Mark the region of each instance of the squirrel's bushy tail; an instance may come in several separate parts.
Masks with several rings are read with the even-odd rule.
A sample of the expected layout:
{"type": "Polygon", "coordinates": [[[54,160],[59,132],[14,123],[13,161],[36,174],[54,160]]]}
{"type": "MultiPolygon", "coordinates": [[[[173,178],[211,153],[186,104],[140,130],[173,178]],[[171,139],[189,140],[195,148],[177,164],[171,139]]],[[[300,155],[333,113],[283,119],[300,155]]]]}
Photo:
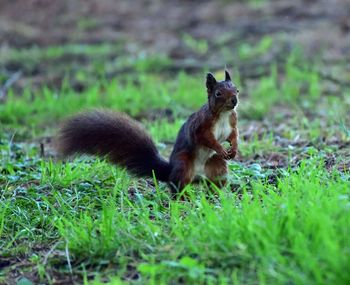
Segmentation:
{"type": "Polygon", "coordinates": [[[169,162],[161,157],[154,143],[151,138],[139,123],[124,114],[120,113],[103,110],[98,110],[77,115],[65,121],[59,132],[57,144],[59,153],[65,156],[71,155],[76,153],[103,156],[107,157],[111,162],[123,167],[132,173],[138,176],[152,176],[154,172],[157,179],[163,181],[168,181],[171,169],[169,162]]]}

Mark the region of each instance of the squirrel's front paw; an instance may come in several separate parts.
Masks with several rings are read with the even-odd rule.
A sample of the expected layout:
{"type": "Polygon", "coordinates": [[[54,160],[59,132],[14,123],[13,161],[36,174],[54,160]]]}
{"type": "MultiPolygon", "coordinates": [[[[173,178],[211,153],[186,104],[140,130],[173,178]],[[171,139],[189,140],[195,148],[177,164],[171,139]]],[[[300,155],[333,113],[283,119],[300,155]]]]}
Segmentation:
{"type": "Polygon", "coordinates": [[[229,151],[230,159],[234,159],[235,158],[237,153],[237,149],[231,148],[229,151]]]}
{"type": "Polygon", "coordinates": [[[229,151],[225,150],[227,149],[222,148],[222,150],[221,148],[219,152],[218,150],[218,154],[224,159],[228,160],[230,159],[230,155],[229,151]]]}

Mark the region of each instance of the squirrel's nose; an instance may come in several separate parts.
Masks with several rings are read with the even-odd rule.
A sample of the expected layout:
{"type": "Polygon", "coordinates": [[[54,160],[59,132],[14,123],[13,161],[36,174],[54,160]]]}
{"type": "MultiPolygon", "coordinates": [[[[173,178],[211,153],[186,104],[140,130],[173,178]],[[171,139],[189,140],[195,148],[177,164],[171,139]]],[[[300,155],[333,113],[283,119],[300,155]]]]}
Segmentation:
{"type": "Polygon", "coordinates": [[[236,97],[232,97],[231,100],[232,104],[235,106],[237,103],[237,98],[236,97]]]}

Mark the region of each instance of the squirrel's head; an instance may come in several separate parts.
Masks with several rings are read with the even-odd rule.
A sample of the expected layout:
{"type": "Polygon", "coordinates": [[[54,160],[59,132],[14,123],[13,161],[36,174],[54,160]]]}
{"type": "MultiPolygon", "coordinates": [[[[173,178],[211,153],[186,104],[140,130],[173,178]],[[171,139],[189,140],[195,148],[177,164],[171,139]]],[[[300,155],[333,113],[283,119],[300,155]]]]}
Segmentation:
{"type": "Polygon", "coordinates": [[[208,100],[211,110],[218,112],[226,111],[234,109],[238,103],[238,95],[239,91],[236,86],[232,83],[231,78],[229,72],[225,69],[225,80],[218,82],[215,78],[212,73],[208,73],[206,79],[206,84],[208,95],[208,100]]]}

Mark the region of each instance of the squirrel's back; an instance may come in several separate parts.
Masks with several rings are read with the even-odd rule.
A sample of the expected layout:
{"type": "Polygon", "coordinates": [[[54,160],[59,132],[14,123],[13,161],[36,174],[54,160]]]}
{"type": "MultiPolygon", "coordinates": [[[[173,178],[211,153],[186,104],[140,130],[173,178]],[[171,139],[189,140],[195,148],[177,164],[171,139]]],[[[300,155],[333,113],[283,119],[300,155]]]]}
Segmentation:
{"type": "Polygon", "coordinates": [[[132,119],[123,113],[113,112],[105,110],[98,110],[77,115],[65,121],[60,130],[58,137],[58,152],[64,156],[71,155],[77,153],[104,156],[114,163],[125,168],[134,174],[141,176],[152,176],[154,170],[156,178],[162,181],[168,181],[171,169],[169,163],[161,157],[154,143],[151,138],[138,122],[132,119]]]}

